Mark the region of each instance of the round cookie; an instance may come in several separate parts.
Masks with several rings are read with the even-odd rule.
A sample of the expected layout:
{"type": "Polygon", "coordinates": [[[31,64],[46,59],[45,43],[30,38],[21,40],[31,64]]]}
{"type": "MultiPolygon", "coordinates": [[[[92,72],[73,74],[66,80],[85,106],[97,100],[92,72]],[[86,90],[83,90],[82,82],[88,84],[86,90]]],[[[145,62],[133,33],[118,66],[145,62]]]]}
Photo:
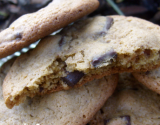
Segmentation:
{"type": "Polygon", "coordinates": [[[145,72],[136,72],[132,73],[135,78],[141,83],[146,86],[150,89],[160,94],[160,68],[159,68],[145,72]]]}
{"type": "Polygon", "coordinates": [[[79,125],[86,124],[95,114],[103,105],[105,102],[114,91],[116,87],[118,80],[118,74],[114,75],[108,76],[98,80],[95,80],[82,86],[83,87],[71,89],[67,91],[62,91],[50,94],[43,96],[37,96],[31,99],[32,98],[27,98],[24,103],[23,103],[18,106],[13,107],[12,109],[8,109],[5,104],[2,94],[2,82],[6,73],[10,66],[10,63],[6,63],[2,68],[0,74],[0,103],[1,107],[0,108],[0,124],[3,125],[8,125],[12,124],[17,125],[51,125],[51,124],[58,125],[67,125],[65,124],[74,125],[79,125]],[[2,72],[5,71],[5,73],[2,72]]]}
{"type": "Polygon", "coordinates": [[[160,118],[160,110],[159,106],[160,100],[160,95],[148,89],[144,86],[143,86],[138,82],[134,78],[131,74],[128,74],[124,73],[126,74],[121,74],[120,79],[120,83],[119,81],[118,86],[114,94],[107,100],[105,104],[97,113],[93,118],[88,124],[89,125],[159,125],[160,121],[159,116],[160,118]]]}
{"type": "Polygon", "coordinates": [[[79,87],[89,81],[108,75],[116,73],[123,72],[145,71],[160,66],[160,33],[160,27],[154,24],[138,18],[121,16],[112,16],[108,17],[102,16],[96,16],[98,17],[89,18],[76,22],[76,23],[65,28],[57,35],[49,36],[41,40],[39,45],[34,50],[22,55],[18,57],[5,79],[3,86],[3,93],[5,100],[6,105],[11,108],[16,104],[23,102],[27,96],[33,97],[37,94],[44,95],[42,94],[58,91],[65,89],[69,89],[73,87],[79,87]]]}
{"type": "Polygon", "coordinates": [[[53,0],[47,7],[43,8],[38,11],[34,13],[28,14],[22,16],[11,24],[8,28],[1,32],[0,33],[0,58],[4,57],[11,54],[36,41],[40,39],[65,26],[71,23],[84,16],[89,14],[98,8],[99,4],[98,0],[78,0],[80,1],[72,0],[53,0]]]}

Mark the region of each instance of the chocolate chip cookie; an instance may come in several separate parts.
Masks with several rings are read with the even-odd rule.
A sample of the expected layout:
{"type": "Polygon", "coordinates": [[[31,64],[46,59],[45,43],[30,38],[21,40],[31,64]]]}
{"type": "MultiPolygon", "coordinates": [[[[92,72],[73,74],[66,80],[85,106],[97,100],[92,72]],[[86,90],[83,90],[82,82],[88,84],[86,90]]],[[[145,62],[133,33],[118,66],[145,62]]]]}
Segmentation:
{"type": "Polygon", "coordinates": [[[17,58],[5,79],[3,86],[3,92],[6,104],[10,109],[16,104],[23,102],[27,96],[33,97],[37,94],[44,95],[42,94],[58,91],[65,89],[69,89],[73,87],[79,87],[91,80],[103,77],[103,76],[121,72],[125,72],[144,71],[160,66],[160,28],[159,26],[138,18],[131,17],[117,16],[111,16],[107,17],[103,16],[96,16],[96,17],[84,19],[77,22],[76,23],[65,28],[57,35],[49,36],[40,41],[40,43],[37,48],[32,51],[17,58]]]}
{"type": "Polygon", "coordinates": [[[146,86],[150,89],[160,94],[160,68],[156,68],[156,69],[144,72],[134,72],[133,74],[136,79],[141,83],[146,86]]]}
{"type": "Polygon", "coordinates": [[[101,79],[92,81],[93,82],[88,83],[81,87],[72,89],[66,91],[62,91],[50,94],[43,96],[37,96],[33,98],[27,98],[24,103],[14,107],[12,109],[8,109],[5,104],[2,94],[2,82],[5,76],[7,71],[10,67],[11,63],[7,62],[0,70],[0,106],[1,104],[0,111],[0,124],[3,125],[12,125],[10,124],[19,125],[39,125],[37,124],[44,125],[67,125],[65,124],[74,125],[79,125],[86,124],[102,106],[109,97],[111,96],[115,89],[118,81],[118,75],[113,75],[105,77],[101,79]]]}
{"type": "Polygon", "coordinates": [[[0,58],[4,57],[13,53],[34,42],[35,42],[41,38],[42,38],[63,27],[71,23],[84,16],[89,14],[98,8],[99,4],[98,0],[70,0],[53,0],[47,7],[43,8],[38,11],[37,12],[24,15],[11,24],[8,28],[1,32],[0,33],[0,58]]]}
{"type": "Polygon", "coordinates": [[[139,83],[131,74],[127,74],[125,73],[126,74],[121,74],[119,83],[117,84],[119,85],[116,90],[114,94],[106,101],[105,105],[101,108],[90,122],[88,125],[159,125],[160,121],[159,116],[160,118],[160,110],[159,106],[160,100],[160,95],[148,89],[144,86],[139,83]]]}

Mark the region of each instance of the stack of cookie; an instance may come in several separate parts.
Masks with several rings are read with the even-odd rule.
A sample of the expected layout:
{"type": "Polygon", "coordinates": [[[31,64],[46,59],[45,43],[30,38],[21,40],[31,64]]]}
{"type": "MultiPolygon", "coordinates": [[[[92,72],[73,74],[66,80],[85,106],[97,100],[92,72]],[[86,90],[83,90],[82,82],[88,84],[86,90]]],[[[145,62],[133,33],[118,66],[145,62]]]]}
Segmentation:
{"type": "Polygon", "coordinates": [[[130,73],[122,73],[125,72],[131,72],[141,82],[152,89],[160,93],[156,84],[152,83],[152,77],[158,79],[158,75],[156,71],[152,73],[150,70],[160,67],[160,27],[144,20],[133,17],[117,16],[98,16],[87,18],[80,18],[95,10],[99,4],[97,0],[84,0],[80,2],[73,0],[54,0],[51,4],[35,13],[23,16],[17,20],[7,29],[0,33],[0,38],[1,46],[0,50],[1,54],[0,57],[3,57],[14,52],[35,41],[42,38],[37,47],[33,50],[21,55],[16,59],[11,60],[1,67],[1,86],[3,82],[2,92],[0,96],[1,107],[0,118],[0,123],[5,124],[25,124],[29,125],[36,124],[76,125],[89,124],[125,125],[136,124],[158,124],[160,113],[158,106],[159,97],[156,93],[139,84],[130,73]],[[64,29],[55,35],[48,35],[53,32],[63,27],[64,29]],[[120,74],[120,78],[118,80],[118,74],[120,74]],[[67,25],[72,22],[75,24],[67,25]],[[146,72],[144,73],[136,73],[138,72],[146,72]],[[147,106],[143,106],[144,102],[147,106]],[[116,87],[118,82],[118,87],[116,87]]]}

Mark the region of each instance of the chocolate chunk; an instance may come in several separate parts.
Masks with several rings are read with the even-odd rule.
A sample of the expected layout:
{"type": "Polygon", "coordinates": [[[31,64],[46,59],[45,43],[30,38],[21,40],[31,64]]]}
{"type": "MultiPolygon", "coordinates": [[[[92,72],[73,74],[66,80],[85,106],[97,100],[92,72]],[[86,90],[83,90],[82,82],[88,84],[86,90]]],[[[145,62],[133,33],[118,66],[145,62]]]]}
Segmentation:
{"type": "Polygon", "coordinates": [[[130,116],[128,115],[124,115],[126,116],[120,116],[120,118],[125,118],[126,122],[127,121],[126,125],[131,125],[131,123],[130,116]]]}
{"type": "Polygon", "coordinates": [[[146,71],[145,74],[148,75],[152,72],[149,71],[146,71]]]}
{"type": "Polygon", "coordinates": [[[67,85],[72,87],[79,82],[79,81],[84,75],[84,73],[83,72],[75,71],[74,72],[70,72],[66,77],[62,77],[62,79],[67,85]]]}
{"type": "Polygon", "coordinates": [[[101,114],[104,114],[104,112],[101,108],[100,110],[101,114]]]}
{"type": "Polygon", "coordinates": [[[109,123],[111,119],[106,119],[108,120],[104,120],[104,125],[108,125],[106,124],[109,123]]]}
{"type": "Polygon", "coordinates": [[[113,18],[109,17],[107,17],[106,28],[107,30],[110,29],[111,25],[112,27],[113,22],[113,18]]]}
{"type": "Polygon", "coordinates": [[[151,50],[147,49],[145,49],[144,52],[145,55],[150,56],[151,52],[151,50]]]}
{"type": "Polygon", "coordinates": [[[63,35],[58,43],[60,47],[63,45],[64,36],[63,35]]]}
{"type": "Polygon", "coordinates": [[[103,55],[102,56],[93,58],[92,62],[90,63],[95,67],[100,67],[98,66],[102,65],[106,63],[113,63],[117,57],[117,53],[113,50],[110,50],[110,51],[103,55]]]}
{"type": "Polygon", "coordinates": [[[97,35],[104,36],[106,35],[106,32],[102,31],[98,33],[97,34],[97,35]]]}
{"type": "Polygon", "coordinates": [[[43,87],[39,87],[39,92],[41,93],[43,91],[43,87]]]}
{"type": "Polygon", "coordinates": [[[140,90],[137,88],[131,88],[132,90],[136,91],[140,90]]]}
{"type": "MultiPolygon", "coordinates": [[[[124,118],[126,122],[126,125],[131,125],[131,123],[130,116],[128,115],[124,115],[126,116],[121,116],[116,118],[124,118]]],[[[108,125],[106,124],[108,123],[112,120],[117,119],[115,118],[109,118],[111,119],[104,120],[104,125],[108,125]]]]}
{"type": "Polygon", "coordinates": [[[21,33],[17,33],[15,37],[17,38],[15,39],[21,39],[22,38],[22,34],[21,33]]]}

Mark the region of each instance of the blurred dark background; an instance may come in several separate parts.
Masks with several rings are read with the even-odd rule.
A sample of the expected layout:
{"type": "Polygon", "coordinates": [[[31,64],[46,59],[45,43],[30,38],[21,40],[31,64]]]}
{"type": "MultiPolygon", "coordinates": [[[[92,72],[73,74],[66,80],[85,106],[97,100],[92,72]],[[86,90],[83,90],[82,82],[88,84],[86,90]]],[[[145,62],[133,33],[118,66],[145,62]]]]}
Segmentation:
{"type": "MultiPolygon", "coordinates": [[[[6,28],[15,20],[22,15],[27,13],[31,13],[36,11],[44,7],[49,4],[52,0],[0,0],[0,30],[2,30],[6,28]]],[[[145,19],[152,22],[157,24],[160,25],[160,0],[113,0],[113,1],[118,8],[127,16],[133,16],[145,19]]],[[[89,15],[89,16],[102,15],[115,15],[119,14],[114,10],[112,5],[108,4],[110,3],[106,1],[108,0],[98,0],[100,1],[100,5],[98,9],[96,11],[89,15]]]]}

